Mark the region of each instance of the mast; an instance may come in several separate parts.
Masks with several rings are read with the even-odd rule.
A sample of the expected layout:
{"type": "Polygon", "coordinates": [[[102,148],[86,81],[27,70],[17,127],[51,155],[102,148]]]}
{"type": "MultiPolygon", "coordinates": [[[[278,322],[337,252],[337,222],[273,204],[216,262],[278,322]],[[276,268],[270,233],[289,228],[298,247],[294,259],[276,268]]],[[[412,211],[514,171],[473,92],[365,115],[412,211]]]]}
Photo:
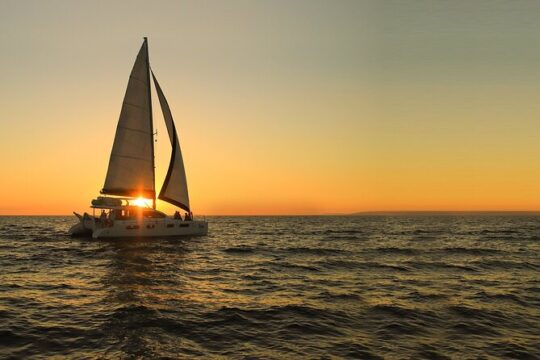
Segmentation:
{"type": "MultiPolygon", "coordinates": [[[[147,71],[146,70],[148,87],[149,109],[150,112],[151,144],[152,168],[153,172],[152,178],[155,189],[155,164],[154,143],[155,145],[154,138],[153,116],[152,107],[151,93],[150,76],[150,68],[149,57],[148,42],[147,37],[144,37],[144,42],[146,43],[146,47],[147,71]]],[[[152,200],[152,205],[153,209],[156,209],[156,196],[155,191],[152,200]]]]}

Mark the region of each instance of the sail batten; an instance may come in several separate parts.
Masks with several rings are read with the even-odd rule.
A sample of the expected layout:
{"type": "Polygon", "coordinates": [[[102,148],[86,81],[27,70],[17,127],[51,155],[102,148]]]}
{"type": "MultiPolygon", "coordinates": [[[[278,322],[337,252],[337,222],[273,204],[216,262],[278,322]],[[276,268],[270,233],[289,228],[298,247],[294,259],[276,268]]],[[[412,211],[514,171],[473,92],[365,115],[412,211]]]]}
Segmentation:
{"type": "Polygon", "coordinates": [[[123,155],[113,155],[113,156],[126,158],[130,159],[134,159],[142,161],[152,161],[150,160],[138,157],[123,155]]]}
{"type": "Polygon", "coordinates": [[[148,111],[149,113],[149,110],[139,105],[126,102],[123,102],[123,105],[126,105],[135,107],[140,109],[144,111],[148,111]]]}
{"type": "Polygon", "coordinates": [[[189,212],[190,210],[187,182],[180,145],[176,129],[170,108],[161,88],[153,72],[152,76],[155,86],[165,122],[171,143],[172,151],[168,170],[163,185],[159,194],[158,198],[177,206],[189,212]]]}
{"type": "Polygon", "coordinates": [[[151,108],[148,50],[147,40],[145,40],[138,54],[130,75],[119,118],[105,182],[104,186],[101,192],[105,194],[136,197],[141,196],[155,198],[154,159],[153,153],[154,151],[153,130],[151,108]]]}
{"type": "Polygon", "coordinates": [[[136,129],[122,126],[117,127],[120,128],[124,130],[139,132],[146,134],[147,134],[147,132],[143,130],[136,129]]]}

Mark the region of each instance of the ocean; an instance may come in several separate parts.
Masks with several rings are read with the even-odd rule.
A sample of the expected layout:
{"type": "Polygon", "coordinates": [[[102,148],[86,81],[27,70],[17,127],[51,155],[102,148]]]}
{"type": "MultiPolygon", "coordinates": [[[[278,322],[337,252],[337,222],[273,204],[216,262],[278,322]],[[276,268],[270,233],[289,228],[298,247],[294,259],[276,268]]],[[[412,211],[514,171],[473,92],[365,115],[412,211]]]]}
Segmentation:
{"type": "Polygon", "coordinates": [[[362,359],[429,359],[498,358],[539,359],[540,352],[540,216],[534,215],[403,215],[275,217],[209,217],[209,236],[192,238],[126,239],[101,241],[68,237],[66,233],[76,217],[0,217],[0,357],[29,359],[50,357],[132,359],[160,358],[309,359],[357,358],[362,359]]]}

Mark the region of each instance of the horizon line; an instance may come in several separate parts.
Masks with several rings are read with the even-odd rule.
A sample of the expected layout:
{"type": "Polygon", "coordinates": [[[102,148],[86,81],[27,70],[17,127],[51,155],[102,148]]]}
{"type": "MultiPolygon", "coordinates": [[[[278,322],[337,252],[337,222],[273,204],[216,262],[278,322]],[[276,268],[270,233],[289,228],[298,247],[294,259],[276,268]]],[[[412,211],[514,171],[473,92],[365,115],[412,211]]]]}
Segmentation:
{"type": "MultiPolygon", "coordinates": [[[[196,216],[205,217],[239,217],[243,216],[262,217],[271,217],[286,216],[290,217],[299,216],[348,216],[367,215],[418,214],[437,214],[441,215],[446,214],[540,214],[540,210],[383,210],[379,211],[365,211],[346,213],[331,213],[309,214],[229,214],[202,214],[196,216]]],[[[0,217],[31,216],[55,216],[59,217],[74,216],[73,214],[0,214],[0,217]]]]}

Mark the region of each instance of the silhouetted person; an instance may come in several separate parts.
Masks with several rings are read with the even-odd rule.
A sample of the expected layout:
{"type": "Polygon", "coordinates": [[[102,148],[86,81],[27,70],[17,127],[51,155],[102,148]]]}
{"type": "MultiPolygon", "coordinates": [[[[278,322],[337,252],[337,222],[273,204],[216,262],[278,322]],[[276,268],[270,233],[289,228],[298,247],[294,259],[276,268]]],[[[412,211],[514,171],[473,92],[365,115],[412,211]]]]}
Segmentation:
{"type": "Polygon", "coordinates": [[[179,212],[180,211],[176,211],[174,214],[174,219],[178,219],[176,220],[180,219],[181,221],[181,216],[179,212]]]}

